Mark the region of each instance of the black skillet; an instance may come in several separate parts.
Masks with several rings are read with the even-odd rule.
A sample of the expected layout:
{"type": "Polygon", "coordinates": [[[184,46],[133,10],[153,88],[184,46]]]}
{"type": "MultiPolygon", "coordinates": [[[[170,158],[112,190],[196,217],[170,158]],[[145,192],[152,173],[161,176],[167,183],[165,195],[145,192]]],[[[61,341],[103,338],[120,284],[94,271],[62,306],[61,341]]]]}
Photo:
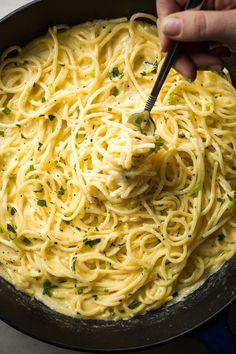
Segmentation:
{"type": "MultiPolygon", "coordinates": [[[[4,280],[0,279],[0,318],[7,323],[21,331],[46,342],[71,349],[86,351],[104,351],[125,350],[147,348],[171,340],[200,326],[214,316],[236,298],[236,256],[228,262],[199,289],[183,301],[170,307],[165,307],[127,321],[114,322],[110,321],[104,322],[92,320],[84,320],[71,318],[55,313],[39,302],[17,291],[4,280]]],[[[116,2],[109,0],[89,0],[88,2],[79,0],[40,0],[29,4],[21,8],[0,21],[0,51],[11,45],[16,44],[24,45],[32,39],[46,32],[50,25],[65,23],[72,25],[89,20],[100,18],[112,18],[122,16],[129,16],[136,12],[146,12],[155,14],[155,0],[120,0],[116,2]]],[[[236,76],[234,71],[236,61],[229,63],[232,74],[236,76]]],[[[223,351],[228,354],[230,351],[223,351]]]]}

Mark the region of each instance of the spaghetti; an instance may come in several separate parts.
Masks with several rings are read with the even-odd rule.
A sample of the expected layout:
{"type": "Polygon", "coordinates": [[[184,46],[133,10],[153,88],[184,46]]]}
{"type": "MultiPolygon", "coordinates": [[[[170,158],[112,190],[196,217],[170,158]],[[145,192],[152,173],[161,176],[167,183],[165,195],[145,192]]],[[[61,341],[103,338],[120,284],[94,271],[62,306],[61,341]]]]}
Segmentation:
{"type": "Polygon", "coordinates": [[[182,297],[234,254],[236,247],[236,226],[234,196],[236,177],[236,95],[227,73],[199,72],[195,83],[187,82],[172,69],[152,113],[157,127],[156,137],[145,136],[140,128],[141,122],[129,123],[129,115],[142,110],[163,61],[155,25],[140,21],[144,18],[156,22],[154,17],[144,14],[135,14],[129,21],[125,18],[89,22],[75,27],[57,26],[50,28],[48,34],[35,40],[22,49],[15,45],[2,54],[0,66],[0,266],[1,275],[18,288],[39,299],[57,311],[73,316],[77,315],[88,318],[117,319],[128,318],[168,303],[177,296],[182,297]]]}

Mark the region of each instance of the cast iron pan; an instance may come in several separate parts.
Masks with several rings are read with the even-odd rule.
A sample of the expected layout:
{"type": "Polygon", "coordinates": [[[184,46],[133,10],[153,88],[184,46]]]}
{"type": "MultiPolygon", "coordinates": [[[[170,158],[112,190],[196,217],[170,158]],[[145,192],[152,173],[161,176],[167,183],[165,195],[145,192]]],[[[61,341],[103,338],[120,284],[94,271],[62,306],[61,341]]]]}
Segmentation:
{"type": "MultiPolygon", "coordinates": [[[[216,274],[212,275],[204,285],[180,303],[154,311],[127,321],[103,321],[74,319],[54,312],[39,302],[16,290],[4,280],[0,279],[0,318],[10,325],[23,332],[46,342],[71,349],[86,351],[106,351],[140,349],[156,345],[177,337],[201,325],[211,318],[229,304],[236,296],[236,257],[234,257],[221,268],[216,274]]],[[[41,0],[26,5],[0,21],[0,51],[11,45],[16,44],[24,45],[32,39],[46,32],[50,25],[65,23],[72,25],[89,20],[100,18],[112,18],[122,16],[128,16],[140,11],[155,14],[155,0],[120,0],[116,2],[109,0],[91,0],[87,1],[73,0],[41,0]]]]}

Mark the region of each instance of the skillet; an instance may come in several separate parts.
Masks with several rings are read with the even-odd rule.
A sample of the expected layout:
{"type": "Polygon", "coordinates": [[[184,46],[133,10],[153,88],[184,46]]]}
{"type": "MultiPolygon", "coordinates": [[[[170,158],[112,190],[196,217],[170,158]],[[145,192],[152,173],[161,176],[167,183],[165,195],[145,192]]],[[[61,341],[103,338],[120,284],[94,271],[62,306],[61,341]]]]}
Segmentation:
{"type": "MultiPolygon", "coordinates": [[[[168,341],[186,333],[200,326],[218,313],[233,301],[236,297],[236,256],[229,260],[219,271],[211,276],[199,289],[182,301],[171,306],[159,309],[126,321],[104,321],[75,319],[54,312],[41,303],[18,291],[4,280],[0,278],[0,318],[15,328],[36,338],[52,344],[70,349],[85,351],[121,351],[142,349],[168,341]]],[[[156,14],[155,0],[120,0],[114,4],[112,0],[91,0],[87,2],[79,0],[38,0],[20,8],[0,21],[0,51],[14,44],[24,45],[34,38],[45,33],[49,26],[63,23],[73,25],[90,20],[104,18],[113,18],[123,16],[129,16],[136,12],[144,12],[156,14]]],[[[228,67],[236,84],[236,57],[231,57],[228,62],[228,67]]]]}

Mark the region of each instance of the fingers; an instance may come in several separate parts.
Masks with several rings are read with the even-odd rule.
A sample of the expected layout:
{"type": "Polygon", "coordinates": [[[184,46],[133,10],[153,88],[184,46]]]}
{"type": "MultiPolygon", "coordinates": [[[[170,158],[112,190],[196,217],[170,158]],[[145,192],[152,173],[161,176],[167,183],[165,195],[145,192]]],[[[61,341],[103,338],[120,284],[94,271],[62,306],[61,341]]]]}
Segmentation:
{"type": "Polygon", "coordinates": [[[209,70],[218,71],[222,69],[224,65],[223,58],[230,55],[230,51],[226,48],[221,46],[222,47],[216,47],[212,49],[208,49],[207,43],[202,43],[197,46],[193,44],[187,45],[185,52],[188,54],[182,54],[178,59],[174,65],[175,69],[184,76],[187,80],[191,82],[195,79],[197,70],[209,70]]]}
{"type": "Polygon", "coordinates": [[[236,42],[236,10],[231,10],[229,11],[186,11],[172,14],[164,18],[161,23],[161,30],[168,38],[180,41],[190,42],[209,41],[219,41],[231,44],[236,42]]]}
{"type": "Polygon", "coordinates": [[[190,82],[194,81],[196,77],[196,67],[189,57],[185,55],[181,55],[178,59],[174,65],[174,68],[181,74],[190,82]]]}
{"type": "Polygon", "coordinates": [[[223,65],[223,60],[218,57],[208,53],[195,53],[190,56],[192,61],[197,69],[202,70],[209,70],[218,71],[222,69],[223,65]]]}
{"type": "Polygon", "coordinates": [[[180,7],[177,3],[176,0],[167,0],[169,1],[163,0],[158,0],[157,3],[157,7],[158,21],[157,25],[160,41],[161,46],[161,50],[164,52],[168,52],[169,51],[171,46],[171,42],[167,36],[161,31],[161,23],[162,19],[171,14],[175,12],[176,12],[180,11],[180,7]]]}

